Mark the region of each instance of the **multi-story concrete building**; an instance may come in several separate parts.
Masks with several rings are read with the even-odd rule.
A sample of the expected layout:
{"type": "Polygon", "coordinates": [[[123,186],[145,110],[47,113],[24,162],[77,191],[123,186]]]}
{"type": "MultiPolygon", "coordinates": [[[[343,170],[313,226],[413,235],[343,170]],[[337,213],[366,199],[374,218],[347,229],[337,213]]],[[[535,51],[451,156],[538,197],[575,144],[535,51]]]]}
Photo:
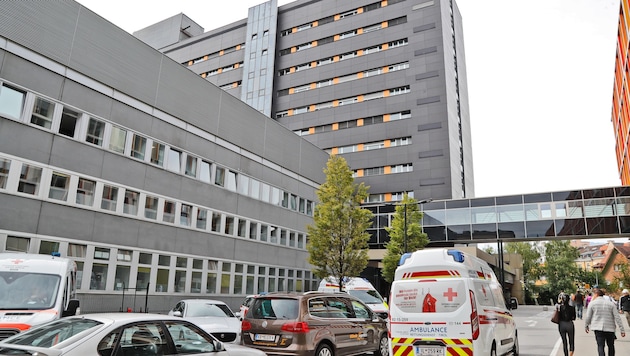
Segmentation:
{"type": "Polygon", "coordinates": [[[329,155],[273,120],[255,110],[74,1],[10,1],[0,5],[0,202],[0,250],[39,253],[58,252],[75,260],[79,268],[79,289],[83,312],[143,308],[147,289],[149,311],[165,311],[182,297],[215,296],[237,307],[245,294],[282,290],[311,290],[319,281],[311,274],[306,251],[306,225],[311,223],[317,188],[325,178],[322,171],[329,155]]]}
{"type": "Polygon", "coordinates": [[[616,155],[620,178],[623,185],[630,185],[630,144],[629,140],[630,136],[630,80],[628,55],[630,47],[630,43],[628,34],[630,33],[630,2],[627,0],[621,0],[619,15],[618,34],[615,67],[615,75],[613,91],[612,120],[616,142],[616,155]]]}
{"type": "Polygon", "coordinates": [[[474,198],[474,186],[470,126],[461,15],[454,0],[300,0],[278,7],[276,0],[271,0],[250,8],[247,18],[207,32],[187,16],[180,14],[136,32],[135,36],[161,51],[198,75],[274,119],[327,152],[344,155],[358,179],[370,186],[369,203],[398,202],[406,191],[418,200],[474,198]]]}

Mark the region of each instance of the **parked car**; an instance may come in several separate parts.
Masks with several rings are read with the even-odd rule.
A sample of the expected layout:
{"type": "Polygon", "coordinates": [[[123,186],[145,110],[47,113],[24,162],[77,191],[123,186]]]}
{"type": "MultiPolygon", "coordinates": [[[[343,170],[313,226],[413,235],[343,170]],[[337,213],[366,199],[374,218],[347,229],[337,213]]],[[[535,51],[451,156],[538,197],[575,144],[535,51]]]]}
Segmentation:
{"type": "Polygon", "coordinates": [[[224,344],[192,323],[177,317],[154,314],[130,313],[105,313],[101,314],[89,314],[58,319],[13,336],[0,342],[0,355],[45,355],[68,356],[105,355],[158,355],[189,354],[219,356],[265,356],[263,352],[240,345],[224,344]]]}
{"type": "Polygon", "coordinates": [[[243,301],[240,307],[239,316],[241,320],[244,318],[250,306],[254,299],[257,295],[247,295],[243,301]]]}
{"type": "Polygon", "coordinates": [[[180,317],[196,324],[222,342],[228,342],[238,344],[240,343],[241,325],[239,318],[233,312],[226,303],[218,300],[200,299],[186,299],[178,302],[175,306],[168,314],[173,316],[180,317]]]}
{"type": "Polygon", "coordinates": [[[357,298],[345,293],[307,292],[303,293],[272,293],[255,297],[242,322],[242,344],[259,349],[271,355],[327,356],[338,355],[359,355],[365,353],[372,353],[379,356],[387,356],[389,351],[386,321],[381,318],[365,304],[357,298]]]}

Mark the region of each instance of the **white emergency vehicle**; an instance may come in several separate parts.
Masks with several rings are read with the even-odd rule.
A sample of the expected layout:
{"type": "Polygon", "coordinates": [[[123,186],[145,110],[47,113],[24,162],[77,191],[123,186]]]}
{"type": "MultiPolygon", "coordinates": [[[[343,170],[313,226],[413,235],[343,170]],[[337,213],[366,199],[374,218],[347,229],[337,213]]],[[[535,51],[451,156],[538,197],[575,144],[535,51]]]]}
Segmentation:
{"type": "Polygon", "coordinates": [[[40,324],[65,316],[78,314],[79,302],[76,298],[77,270],[75,262],[55,255],[45,255],[18,253],[0,253],[0,339],[6,338],[40,324]]]}
{"type": "Polygon", "coordinates": [[[429,355],[436,356],[459,355],[492,356],[508,354],[518,355],[519,351],[516,326],[512,315],[506,306],[501,287],[494,273],[487,263],[483,260],[455,249],[428,249],[402,255],[391,287],[390,302],[390,355],[429,355]]]}
{"type": "MultiPolygon", "coordinates": [[[[347,293],[361,300],[362,301],[383,319],[387,319],[388,315],[388,306],[384,299],[371,283],[366,279],[359,277],[346,277],[342,286],[342,291],[347,293]]],[[[339,283],[335,277],[329,276],[321,281],[319,286],[318,291],[323,292],[339,292],[339,283]]]]}

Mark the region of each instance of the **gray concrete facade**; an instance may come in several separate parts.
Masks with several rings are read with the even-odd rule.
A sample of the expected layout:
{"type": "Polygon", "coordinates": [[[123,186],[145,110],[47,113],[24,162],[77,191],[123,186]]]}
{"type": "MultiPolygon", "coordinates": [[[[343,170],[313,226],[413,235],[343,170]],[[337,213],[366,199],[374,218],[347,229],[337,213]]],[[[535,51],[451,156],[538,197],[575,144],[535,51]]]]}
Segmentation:
{"type": "Polygon", "coordinates": [[[0,251],[12,250],[42,254],[54,249],[78,262],[81,274],[80,293],[82,312],[113,311],[131,306],[122,299],[122,288],[149,288],[149,310],[164,312],[178,300],[187,297],[217,297],[236,308],[246,294],[277,290],[308,290],[317,283],[307,262],[306,225],[311,223],[317,188],[325,179],[323,171],[328,154],[187,69],[74,1],[6,2],[0,8],[0,199],[0,251]]]}
{"type": "MultiPolygon", "coordinates": [[[[398,201],[406,191],[418,199],[457,199],[474,197],[474,180],[462,19],[455,0],[359,0],[345,1],[323,0],[299,0],[279,7],[277,13],[277,34],[275,38],[274,87],[271,117],[324,150],[343,155],[360,180],[370,186],[370,203],[398,201]]],[[[245,97],[244,87],[234,83],[257,79],[260,71],[242,70],[258,60],[256,49],[250,47],[252,17],[250,8],[250,17],[163,48],[162,52],[239,99],[245,97]]],[[[144,40],[139,31],[136,36],[144,40]]]]}

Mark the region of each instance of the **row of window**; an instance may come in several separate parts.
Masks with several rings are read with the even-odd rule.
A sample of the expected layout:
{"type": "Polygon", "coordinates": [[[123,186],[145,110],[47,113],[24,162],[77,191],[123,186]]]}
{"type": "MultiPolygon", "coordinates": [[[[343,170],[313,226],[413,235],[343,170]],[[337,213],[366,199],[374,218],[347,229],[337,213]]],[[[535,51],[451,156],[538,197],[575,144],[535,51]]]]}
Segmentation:
{"type": "Polygon", "coordinates": [[[363,177],[380,175],[401,173],[412,172],[413,170],[413,163],[408,163],[406,164],[402,164],[391,166],[376,167],[354,170],[353,173],[353,177],[363,177]]]}
{"type": "Polygon", "coordinates": [[[224,49],[190,60],[183,62],[182,65],[192,66],[192,65],[214,58],[225,55],[226,54],[245,49],[245,45],[244,43],[224,49]]]}
{"type": "Polygon", "coordinates": [[[233,171],[187,152],[138,133],[46,98],[4,83],[0,83],[0,115],[19,121],[28,123],[77,140],[89,143],[146,163],[211,184],[272,204],[277,205],[306,214],[312,214],[314,202],[297,196],[258,180],[233,171]]]}
{"type": "Polygon", "coordinates": [[[371,25],[350,30],[345,32],[322,38],[297,45],[279,51],[279,56],[284,56],[314,47],[335,42],[363,34],[406,23],[408,18],[404,16],[390,20],[381,22],[371,25]]]}
{"type": "Polygon", "coordinates": [[[241,62],[234,63],[220,68],[214,69],[211,70],[207,72],[201,73],[201,77],[204,78],[216,75],[234,70],[240,68],[243,64],[242,60],[241,62]]]}
{"type": "Polygon", "coordinates": [[[403,70],[409,68],[409,62],[404,62],[387,66],[376,68],[354,73],[339,77],[337,77],[321,80],[317,82],[290,88],[278,91],[278,96],[285,96],[324,87],[343,83],[392,72],[403,70]]]}
{"type": "Polygon", "coordinates": [[[411,118],[411,114],[409,110],[401,112],[373,116],[345,121],[337,123],[316,126],[293,131],[300,136],[305,136],[318,133],[327,132],[344,129],[365,126],[387,122],[411,118]]]}
{"type": "Polygon", "coordinates": [[[278,76],[282,76],[328,64],[353,58],[399,47],[404,46],[408,44],[408,38],[396,40],[381,44],[336,55],[305,63],[278,70],[278,76]]]}
{"type": "Polygon", "coordinates": [[[291,291],[302,292],[317,288],[317,281],[311,278],[311,272],[307,270],[298,270],[274,266],[267,266],[186,256],[181,256],[104,246],[90,245],[45,239],[8,235],[6,241],[4,251],[34,253],[49,255],[53,252],[60,252],[62,256],[71,258],[77,265],[77,283],[80,292],[93,291],[122,291],[126,288],[144,290],[148,287],[150,292],[175,293],[200,293],[234,295],[281,291],[291,291]]]}
{"type": "Polygon", "coordinates": [[[392,96],[406,94],[410,92],[410,85],[369,93],[349,97],[320,103],[313,104],[277,112],[275,115],[276,118],[280,118],[290,116],[316,111],[324,109],[359,103],[366,101],[384,98],[392,96]]]}
{"type": "MultiPolygon", "coordinates": [[[[84,208],[102,210],[120,215],[193,229],[290,247],[304,249],[307,235],[283,228],[249,220],[209,209],[208,207],[196,205],[148,192],[116,185],[53,168],[45,167],[0,157],[0,192],[5,190],[9,193],[25,194],[45,200],[60,202],[84,208]]],[[[283,199],[277,190],[275,199],[283,199]]],[[[307,209],[304,205],[297,209],[307,209]]],[[[299,204],[296,200],[291,204],[299,204]]]]}
{"type": "Polygon", "coordinates": [[[398,138],[394,139],[389,139],[378,141],[371,142],[337,147],[327,150],[326,151],[330,154],[340,154],[364,151],[394,147],[401,146],[410,145],[412,142],[410,135],[409,137],[398,138]]]}
{"type": "Polygon", "coordinates": [[[358,8],[353,9],[337,14],[329,16],[287,29],[280,32],[280,36],[284,37],[294,33],[300,32],[308,29],[337,21],[370,11],[374,10],[390,5],[400,2],[405,0],[381,0],[358,8]]]}
{"type": "Polygon", "coordinates": [[[366,203],[376,203],[391,202],[395,202],[402,201],[406,193],[410,198],[414,198],[414,194],[413,190],[408,192],[398,192],[386,193],[370,194],[365,202],[366,203]]]}
{"type": "Polygon", "coordinates": [[[235,81],[237,82],[228,83],[220,86],[219,88],[224,90],[228,90],[232,89],[237,88],[242,85],[242,81],[235,81]]]}

